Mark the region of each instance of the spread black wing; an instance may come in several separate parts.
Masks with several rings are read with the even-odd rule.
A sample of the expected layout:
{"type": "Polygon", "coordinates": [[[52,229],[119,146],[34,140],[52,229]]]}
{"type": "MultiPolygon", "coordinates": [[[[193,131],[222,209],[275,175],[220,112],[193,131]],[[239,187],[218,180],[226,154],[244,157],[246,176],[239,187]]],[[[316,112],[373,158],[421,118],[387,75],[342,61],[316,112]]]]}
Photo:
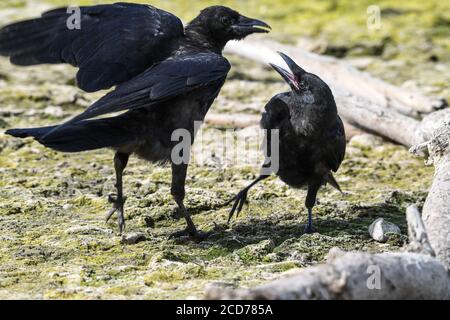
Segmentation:
{"type": "Polygon", "coordinates": [[[339,169],[340,165],[344,159],[346,147],[346,140],[344,126],[342,121],[338,115],[337,117],[335,125],[330,128],[327,133],[329,140],[327,140],[326,153],[326,161],[329,168],[335,172],[339,169]]]}
{"type": "Polygon", "coordinates": [[[213,53],[198,53],[193,55],[179,56],[166,60],[153,66],[133,79],[119,86],[92,105],[79,115],[59,127],[60,128],[79,121],[99,116],[124,110],[131,110],[139,108],[155,106],[160,102],[164,101],[187,94],[198,88],[208,86],[212,86],[216,94],[223,84],[230,69],[230,65],[228,61],[220,55],[213,53]]]}
{"type": "Polygon", "coordinates": [[[45,13],[39,18],[16,23],[0,29],[0,55],[9,56],[12,63],[23,66],[50,63],[66,63],[79,67],[77,78],[78,86],[84,90],[90,92],[108,88],[127,81],[145,70],[154,63],[165,58],[171,45],[171,41],[183,35],[184,31],[182,23],[176,16],[164,11],[148,5],[124,3],[80,7],[81,18],[79,26],[80,30],[75,27],[74,20],[70,29],[67,24],[69,19],[74,12],[69,11],[65,8],[56,9],[45,13]]]}

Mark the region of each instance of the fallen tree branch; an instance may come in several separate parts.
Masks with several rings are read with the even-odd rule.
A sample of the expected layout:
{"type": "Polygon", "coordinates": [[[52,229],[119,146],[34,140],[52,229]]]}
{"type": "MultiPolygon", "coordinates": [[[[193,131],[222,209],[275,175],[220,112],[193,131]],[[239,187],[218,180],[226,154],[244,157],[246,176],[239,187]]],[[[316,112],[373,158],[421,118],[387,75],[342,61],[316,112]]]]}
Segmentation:
{"type": "Polygon", "coordinates": [[[416,139],[417,143],[421,143],[426,142],[431,140],[436,131],[444,126],[448,123],[450,123],[450,108],[440,110],[432,113],[424,117],[421,122],[416,132],[416,139]]]}
{"type": "Polygon", "coordinates": [[[447,299],[447,271],[435,258],[415,253],[394,253],[372,254],[357,252],[350,252],[342,254],[325,264],[300,270],[297,275],[278,280],[268,284],[251,289],[226,290],[218,288],[210,288],[206,295],[206,299],[262,299],[273,300],[286,299],[290,300],[329,299],[440,299],[447,299]],[[380,272],[379,287],[376,283],[372,284],[370,279],[372,272],[380,272]]]}
{"type": "Polygon", "coordinates": [[[406,213],[408,224],[408,230],[409,238],[408,251],[413,252],[423,253],[434,257],[435,253],[429,241],[427,233],[418,208],[416,205],[412,205],[407,208],[406,213]]]}
{"type": "Polygon", "coordinates": [[[373,133],[406,146],[410,147],[417,142],[415,134],[419,126],[420,122],[412,118],[399,113],[394,110],[380,106],[362,98],[359,98],[353,95],[336,92],[335,98],[339,113],[347,122],[356,127],[368,132],[373,133]]]}
{"type": "Polygon", "coordinates": [[[250,289],[239,289],[235,290],[213,287],[208,290],[205,297],[209,299],[351,299],[448,299],[449,280],[447,269],[440,261],[428,254],[433,252],[427,238],[417,207],[408,208],[408,221],[410,241],[414,244],[413,249],[424,253],[407,252],[374,254],[358,252],[344,252],[334,247],[328,255],[327,263],[320,265],[299,270],[295,275],[280,279],[273,282],[250,289]]]}
{"type": "Polygon", "coordinates": [[[394,109],[404,114],[415,116],[422,113],[426,114],[445,107],[447,103],[442,99],[430,98],[418,92],[406,90],[375,78],[364,72],[358,70],[349,64],[341,60],[328,56],[323,56],[303,50],[299,48],[282,44],[269,40],[259,39],[250,39],[243,42],[231,42],[226,48],[225,52],[236,54],[265,64],[272,62],[283,65],[285,64],[276,53],[276,51],[281,51],[286,53],[292,57],[302,66],[309,71],[320,75],[330,86],[333,92],[340,91],[351,94],[357,97],[365,99],[381,107],[394,109]]]}
{"type": "MultiPolygon", "coordinates": [[[[428,161],[429,164],[434,164],[435,168],[435,174],[433,182],[423,208],[423,217],[430,241],[436,253],[436,257],[450,269],[450,120],[433,132],[429,141],[411,149],[412,153],[421,154],[423,149],[426,148],[426,152],[429,156],[428,161]]],[[[428,136],[423,137],[428,139],[428,136]]]]}

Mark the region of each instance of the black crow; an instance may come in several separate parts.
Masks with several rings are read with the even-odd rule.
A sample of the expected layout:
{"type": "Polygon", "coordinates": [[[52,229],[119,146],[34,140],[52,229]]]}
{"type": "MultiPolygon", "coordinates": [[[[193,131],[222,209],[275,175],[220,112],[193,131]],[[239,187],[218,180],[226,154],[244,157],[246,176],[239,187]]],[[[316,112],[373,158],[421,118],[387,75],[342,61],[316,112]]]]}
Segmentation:
{"type": "Polygon", "coordinates": [[[222,55],[222,51],[227,42],[234,39],[240,40],[251,34],[268,32],[270,27],[262,21],[248,18],[229,8],[221,6],[214,6],[206,8],[184,28],[180,20],[174,15],[148,5],[117,3],[116,4],[81,7],[80,29],[67,29],[67,8],[57,9],[43,14],[40,18],[9,25],[0,30],[0,54],[10,56],[13,63],[21,65],[29,65],[45,63],[67,63],[80,67],[77,76],[78,86],[87,91],[95,91],[117,85],[117,87],[73,119],[59,126],[25,129],[10,129],[6,133],[16,137],[33,137],[43,145],[62,152],[76,152],[109,147],[115,150],[114,164],[116,173],[117,198],[110,197],[113,207],[107,216],[107,220],[117,211],[120,233],[124,231],[124,207],[125,199],[122,189],[122,176],[130,155],[134,154],[151,162],[170,162],[172,166],[172,181],[171,192],[187,223],[187,229],[173,235],[178,236],[186,234],[199,239],[207,235],[197,230],[183,203],[188,163],[172,161],[171,152],[177,142],[171,140],[171,135],[177,128],[189,131],[193,143],[195,121],[202,121],[225,81],[231,65],[222,55]],[[114,117],[90,119],[99,116],[123,110],[127,112],[114,117]]]}
{"type": "MultiPolygon", "coordinates": [[[[278,171],[273,173],[279,176],[282,181],[295,188],[308,187],[305,205],[308,210],[308,222],[304,232],[313,233],[312,220],[312,209],[316,202],[316,196],[320,187],[327,183],[342,192],[332,173],[337,171],[345,155],[346,143],[344,127],[342,122],[337,113],[337,108],[330,88],[319,77],[304,70],[285,54],[279,53],[289,67],[290,72],[272,64],[271,65],[291,87],[291,91],[276,95],[267,104],[261,120],[261,127],[266,130],[267,153],[272,157],[277,156],[271,152],[270,130],[278,130],[279,148],[278,160],[279,162],[278,171]]],[[[229,216],[229,222],[235,211],[239,214],[246,200],[249,189],[260,181],[268,177],[268,174],[261,174],[254,182],[240,192],[231,201],[235,201],[229,216]]],[[[264,166],[269,167],[270,163],[266,161],[264,166]]]]}

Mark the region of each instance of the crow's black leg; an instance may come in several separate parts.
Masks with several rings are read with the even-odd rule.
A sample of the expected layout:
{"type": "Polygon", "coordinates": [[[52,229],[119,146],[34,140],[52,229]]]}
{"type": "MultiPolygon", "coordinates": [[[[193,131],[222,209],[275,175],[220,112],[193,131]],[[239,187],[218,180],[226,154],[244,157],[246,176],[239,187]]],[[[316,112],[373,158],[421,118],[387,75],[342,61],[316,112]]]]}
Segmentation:
{"type": "Polygon", "coordinates": [[[313,227],[312,222],[312,210],[316,202],[317,193],[320,187],[320,184],[311,184],[309,185],[308,186],[308,190],[305,202],[305,205],[308,211],[308,221],[304,231],[306,232],[304,233],[312,233],[316,231],[313,227]]]}
{"type": "Polygon", "coordinates": [[[187,225],[186,229],[181,231],[176,232],[171,234],[169,238],[173,238],[188,235],[194,239],[200,241],[206,239],[210,234],[197,230],[187,210],[184,205],[183,201],[185,196],[185,183],[187,171],[187,164],[172,164],[172,180],[171,193],[181,212],[186,221],[187,225]]]}
{"type": "Polygon", "coordinates": [[[237,209],[236,216],[238,217],[245,203],[247,198],[247,194],[250,189],[259,182],[270,176],[267,175],[260,175],[258,178],[245,188],[238,193],[235,197],[228,202],[229,203],[235,201],[233,206],[231,210],[230,211],[228,220],[228,224],[237,209]]]}
{"type": "Polygon", "coordinates": [[[123,172],[128,162],[129,154],[122,153],[116,152],[114,159],[114,164],[116,175],[116,181],[117,197],[115,198],[109,195],[109,202],[113,204],[113,206],[106,216],[106,222],[108,222],[112,215],[116,212],[118,213],[118,223],[120,235],[124,232],[125,228],[124,205],[126,199],[123,195],[123,172]]]}

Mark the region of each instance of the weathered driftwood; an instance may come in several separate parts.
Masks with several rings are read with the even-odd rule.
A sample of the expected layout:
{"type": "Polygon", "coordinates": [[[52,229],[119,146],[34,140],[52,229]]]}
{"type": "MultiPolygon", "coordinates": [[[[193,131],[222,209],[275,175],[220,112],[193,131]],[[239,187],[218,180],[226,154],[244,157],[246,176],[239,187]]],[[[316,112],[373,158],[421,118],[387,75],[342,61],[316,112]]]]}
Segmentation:
{"type": "Polygon", "coordinates": [[[450,269],[450,120],[433,132],[429,141],[421,144],[411,149],[412,153],[421,154],[423,149],[427,148],[425,153],[429,154],[428,163],[435,165],[435,174],[434,179],[423,209],[423,217],[430,241],[435,251],[437,258],[450,269]]]}
{"type": "Polygon", "coordinates": [[[435,257],[435,253],[429,241],[427,233],[418,208],[416,205],[412,205],[407,208],[406,213],[408,224],[409,243],[407,249],[410,252],[414,252],[423,253],[435,257]]]}
{"type": "Polygon", "coordinates": [[[364,72],[362,72],[345,62],[334,57],[324,56],[309,52],[296,47],[281,44],[274,41],[261,39],[250,39],[243,42],[231,42],[226,48],[226,52],[243,56],[262,63],[274,62],[280,65],[285,65],[275,51],[281,51],[286,53],[292,57],[302,66],[309,71],[320,75],[330,86],[333,92],[340,91],[351,94],[357,97],[366,99],[372,103],[382,107],[394,109],[402,113],[409,115],[416,115],[422,113],[429,113],[446,106],[446,102],[442,99],[430,98],[420,93],[395,86],[375,78],[364,72]]]}
{"type": "Polygon", "coordinates": [[[415,133],[416,139],[416,144],[422,144],[422,151],[424,152],[423,156],[428,156],[428,142],[432,139],[435,132],[439,129],[443,127],[448,123],[450,123],[450,108],[436,111],[424,117],[421,122],[415,133]]]}
{"type": "Polygon", "coordinates": [[[441,261],[450,269],[450,154],[447,154],[439,163],[435,164],[435,177],[424,206],[423,211],[423,217],[428,233],[430,241],[436,253],[436,257],[441,261]]]}
{"type": "Polygon", "coordinates": [[[328,255],[327,263],[309,268],[301,269],[294,275],[263,285],[250,289],[240,289],[234,290],[215,287],[210,288],[206,294],[206,299],[350,299],[448,299],[449,279],[447,269],[440,261],[430,255],[433,251],[428,241],[424,227],[417,209],[414,206],[408,209],[408,223],[410,240],[413,246],[408,248],[422,253],[409,252],[373,254],[358,252],[343,252],[339,249],[333,248],[328,255]]]}
{"type": "Polygon", "coordinates": [[[372,254],[357,252],[350,252],[342,254],[325,264],[300,270],[297,275],[285,278],[251,289],[227,290],[213,287],[207,291],[206,299],[265,299],[272,300],[287,299],[291,300],[322,299],[343,299],[347,300],[360,299],[447,299],[447,271],[443,265],[433,257],[415,253],[392,253],[372,254]]]}
{"type": "Polygon", "coordinates": [[[417,141],[415,135],[420,123],[413,118],[406,116],[386,107],[383,107],[363,98],[360,98],[350,94],[345,94],[341,92],[335,92],[335,98],[339,113],[348,123],[365,131],[373,133],[411,148],[417,141]]]}

